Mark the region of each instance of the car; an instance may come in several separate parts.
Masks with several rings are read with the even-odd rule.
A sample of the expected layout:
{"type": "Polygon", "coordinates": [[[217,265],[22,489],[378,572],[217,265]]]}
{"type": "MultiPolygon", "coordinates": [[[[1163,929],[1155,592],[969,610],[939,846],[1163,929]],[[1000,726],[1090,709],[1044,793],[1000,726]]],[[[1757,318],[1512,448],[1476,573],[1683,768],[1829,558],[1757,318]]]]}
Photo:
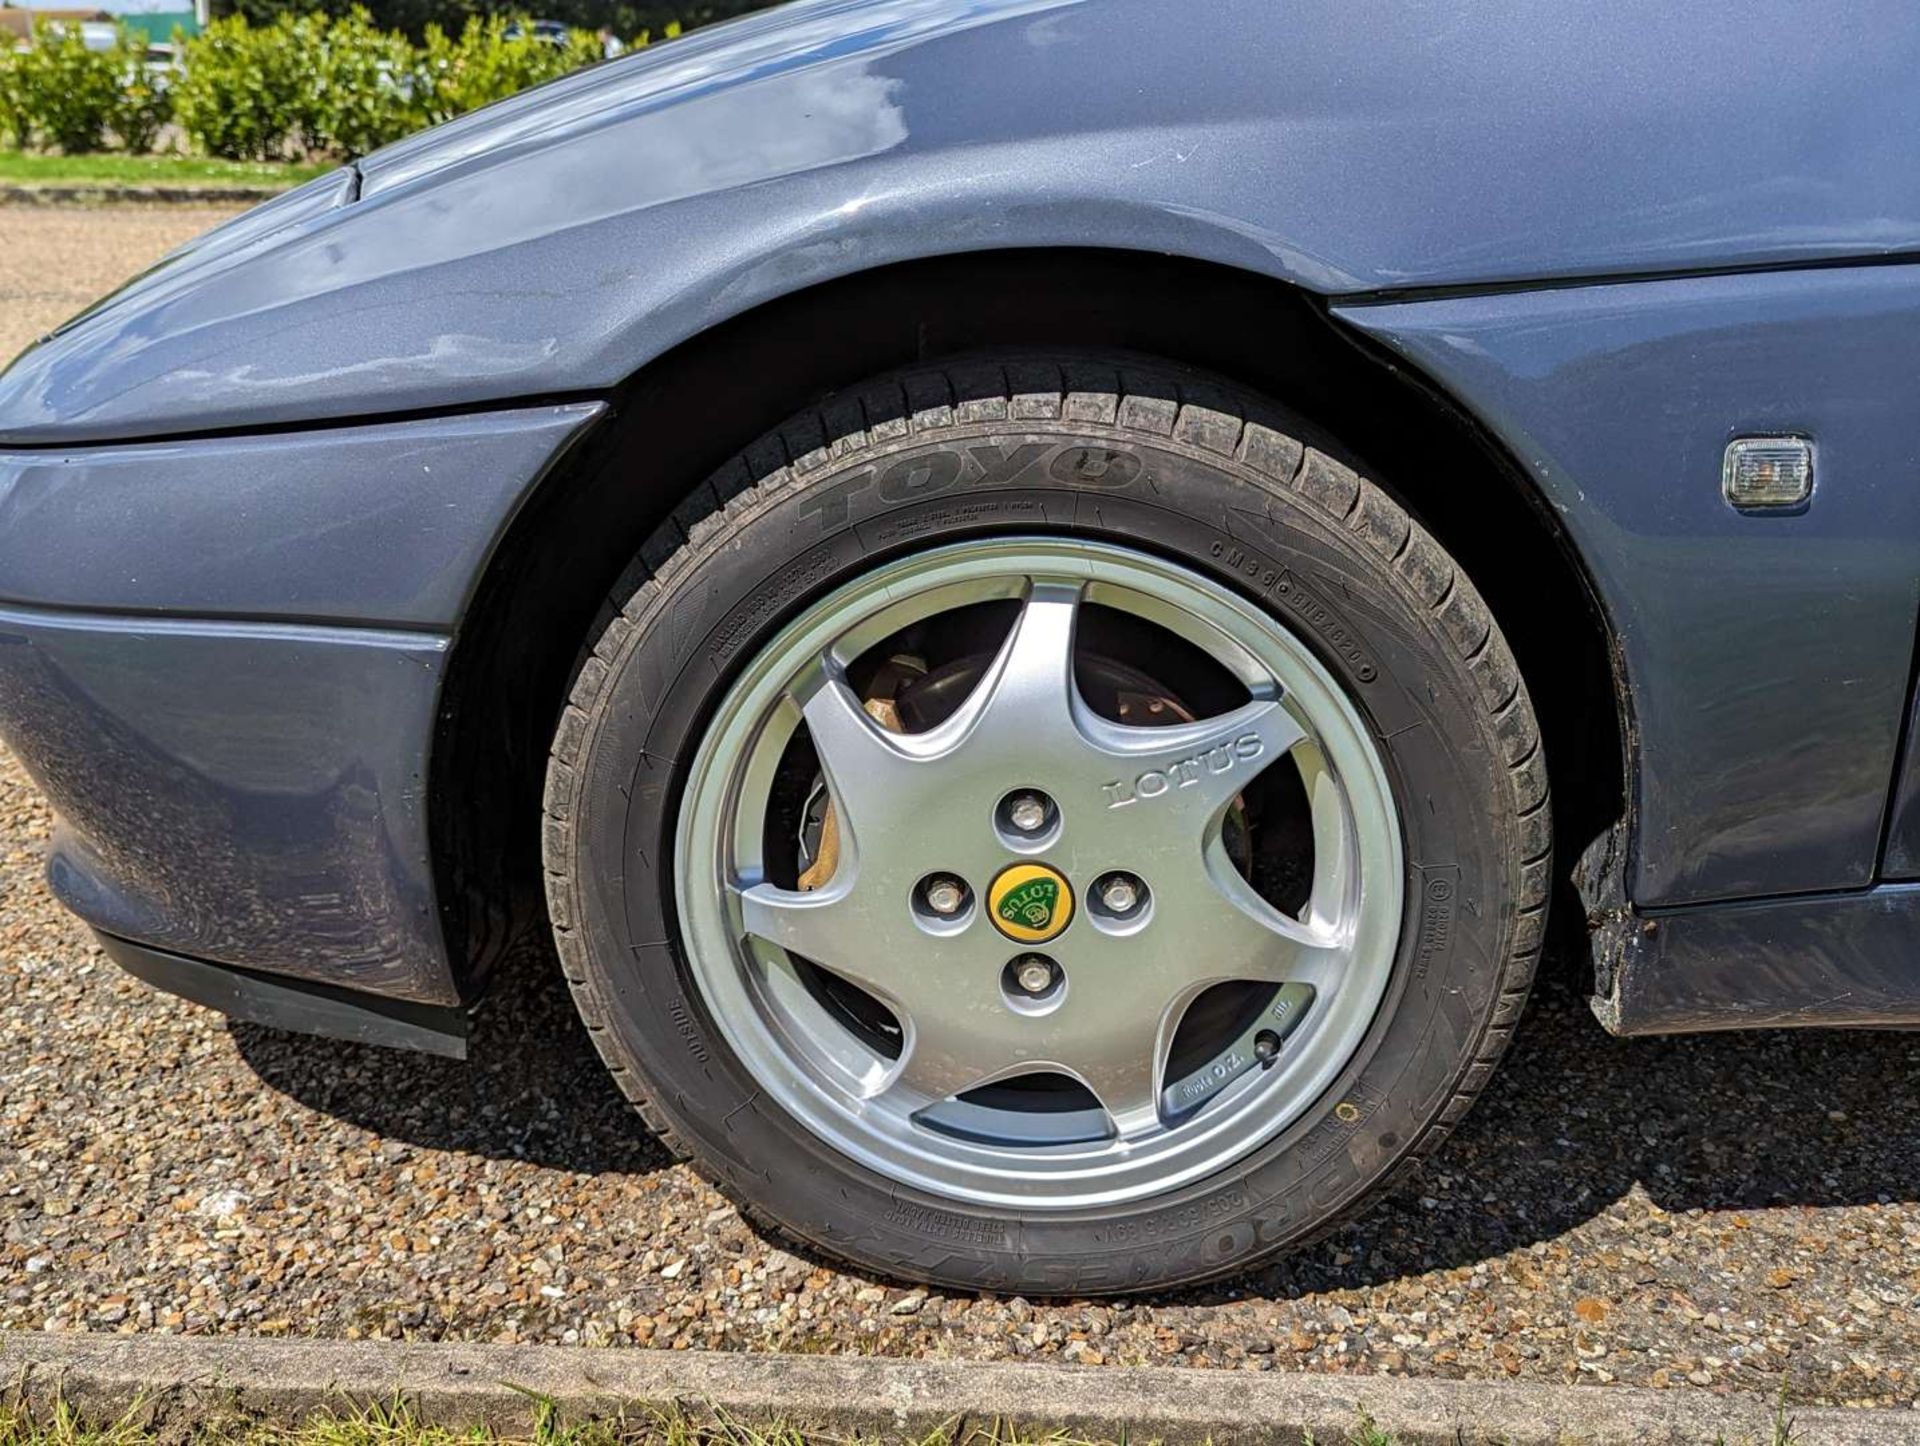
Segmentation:
{"type": "Polygon", "coordinates": [[[1173,1288],[1245,1271],[1350,1216],[1429,1158],[1490,1079],[1528,1000],[1549,917],[1602,1027],[1624,1036],[1755,1027],[1920,1024],[1920,774],[1913,747],[1920,366],[1920,31],[1891,3],[1832,17],[1786,0],[1556,12],[1462,3],[1358,9],[1326,0],[804,0],[579,73],[373,154],[216,229],[28,351],[0,379],[0,729],[57,809],[50,886],[135,976],[246,1020],[459,1056],[469,1013],[513,942],[546,934],[593,1043],[647,1126],[781,1237],[831,1258],[945,1287],[1071,1296],[1173,1288]]]}
{"type": "Polygon", "coordinates": [[[552,20],[516,21],[509,22],[503,32],[505,38],[511,40],[530,40],[564,49],[569,44],[570,32],[564,23],[552,20]]]}

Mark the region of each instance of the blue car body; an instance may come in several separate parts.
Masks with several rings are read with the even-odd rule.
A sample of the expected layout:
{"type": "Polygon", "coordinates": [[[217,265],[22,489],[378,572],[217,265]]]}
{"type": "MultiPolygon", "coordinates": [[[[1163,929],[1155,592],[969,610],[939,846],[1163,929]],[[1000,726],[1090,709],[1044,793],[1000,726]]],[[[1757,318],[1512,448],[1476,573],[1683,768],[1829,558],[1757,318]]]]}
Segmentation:
{"type": "MultiPolygon", "coordinates": [[[[804,0],[573,76],[385,150],[209,233],[24,355],[0,379],[0,727],[57,806],[53,885],[133,969],[233,1011],[368,1038],[453,1050],[499,927],[457,900],[447,859],[487,783],[447,779],[451,672],[494,641],[473,620],[526,559],[513,538],[587,466],[617,461],[657,518],[686,490],[606,439],[690,347],[904,268],[993,257],[1158,257],[1302,304],[1367,367],[1404,379],[1487,448],[1486,507],[1511,486],[1594,609],[1591,628],[1617,753],[1619,817],[1576,846],[1603,1022],[1625,1033],[1759,1024],[1920,1022],[1920,978],[1905,961],[1920,902],[1920,777],[1908,747],[1920,588],[1920,86],[1920,29],[1907,7],[1628,3],[1581,15],[1516,5],[1350,6],[1311,0],[804,0]],[[1817,487],[1805,508],[1751,516],[1721,498],[1721,453],[1737,435],[1812,438],[1817,487]]],[[[754,434],[724,412],[689,420],[730,449],[754,434]]]]}

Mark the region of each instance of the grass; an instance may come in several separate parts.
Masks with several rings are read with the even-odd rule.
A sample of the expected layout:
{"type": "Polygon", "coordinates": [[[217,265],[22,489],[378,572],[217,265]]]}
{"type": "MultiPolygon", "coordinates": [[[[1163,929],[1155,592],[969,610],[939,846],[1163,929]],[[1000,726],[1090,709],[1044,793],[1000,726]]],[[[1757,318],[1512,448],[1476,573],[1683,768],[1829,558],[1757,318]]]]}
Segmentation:
{"type": "MultiPolygon", "coordinates": [[[[479,1428],[460,1430],[423,1423],[405,1403],[319,1414],[297,1423],[274,1422],[230,1408],[210,1407],[189,1425],[177,1405],[160,1412],[138,1405],[114,1422],[91,1421],[62,1399],[40,1415],[0,1392],[0,1446],[1155,1446],[1149,1441],[1091,1441],[1068,1433],[1019,1431],[1002,1423],[960,1424],[922,1436],[846,1439],[786,1424],[747,1421],[719,1410],[642,1406],[610,1419],[574,1423],[566,1421],[550,1400],[533,1395],[534,1421],[529,1434],[501,1435],[479,1428]]],[[[1316,1446],[1399,1446],[1399,1441],[1362,1414],[1349,1434],[1316,1446]]]]}
{"type": "MultiPolygon", "coordinates": [[[[714,1409],[640,1406],[613,1418],[569,1423],[550,1400],[531,1393],[533,1425],[525,1434],[504,1435],[481,1428],[457,1429],[423,1423],[406,1404],[325,1412],[291,1424],[250,1415],[232,1407],[208,1406],[190,1423],[177,1404],[161,1412],[139,1405],[114,1422],[91,1421],[62,1399],[40,1416],[19,1403],[18,1395],[0,1392],[0,1446],[1158,1446],[1149,1441],[1094,1441],[1067,1433],[1019,1431],[1002,1423],[960,1424],[921,1436],[844,1438],[787,1424],[748,1421],[714,1409]]],[[[1305,1446],[1403,1446],[1400,1437],[1381,1429],[1363,1410],[1351,1428],[1332,1441],[1305,1435],[1305,1446]]],[[[1796,1441],[1783,1390],[1774,1415],[1768,1446],[1793,1446],[1796,1441]]],[[[1760,1446],[1745,1436],[1736,1443],[1723,1436],[1712,1446],[1760,1446]]],[[[1459,1446],[1496,1446],[1462,1438],[1459,1446]]]]}
{"type": "Polygon", "coordinates": [[[328,165],[229,161],[192,156],[107,154],[64,156],[0,149],[0,185],[43,186],[67,185],[97,187],[186,187],[231,186],[286,189],[333,168],[328,165]]]}
{"type": "MultiPolygon", "coordinates": [[[[276,1424],[233,1411],[215,1412],[184,1428],[175,1408],[161,1424],[148,1409],[136,1408],[112,1423],[90,1422],[63,1401],[42,1417],[0,1403],[0,1446],[196,1446],[882,1446],[876,1441],[848,1441],[781,1424],[754,1424],[717,1411],[693,1414],[683,1408],[642,1408],[614,1419],[567,1423],[550,1402],[535,1397],[533,1430],[521,1436],[504,1436],[481,1429],[457,1430],[422,1423],[405,1405],[322,1414],[296,1424],[276,1424]]],[[[1116,1446],[1057,1433],[1021,1433],[995,1425],[898,1438],[887,1446],[1116,1446]]],[[[1374,1446],[1376,1438],[1355,1436],[1356,1443],[1374,1446]]]]}
{"type": "MultiPolygon", "coordinates": [[[[481,1428],[455,1429],[422,1422],[406,1403],[320,1413],[294,1423],[267,1419],[215,1403],[188,1421],[177,1403],[162,1411],[139,1405],[111,1422],[90,1421],[62,1398],[39,1416],[23,1404],[17,1390],[0,1392],[0,1446],[1157,1446],[1156,1442],[1091,1440],[1068,1433],[1021,1431],[1000,1422],[955,1425],[920,1436],[842,1438],[787,1423],[749,1421],[714,1408],[639,1405],[611,1418],[569,1423],[550,1399],[527,1391],[534,1413],[530,1432],[507,1436],[481,1428]]],[[[1303,1446],[1403,1446],[1400,1437],[1381,1429],[1364,1410],[1338,1439],[1319,1440],[1309,1431],[1303,1446]]],[[[1795,1446],[1794,1421],[1787,1413],[1784,1379],[1766,1446],[1795,1446]]],[[[1711,1446],[1761,1446],[1745,1436],[1736,1443],[1723,1436],[1711,1446]]],[[[1497,1446],[1460,1436],[1458,1446],[1497,1446]]]]}

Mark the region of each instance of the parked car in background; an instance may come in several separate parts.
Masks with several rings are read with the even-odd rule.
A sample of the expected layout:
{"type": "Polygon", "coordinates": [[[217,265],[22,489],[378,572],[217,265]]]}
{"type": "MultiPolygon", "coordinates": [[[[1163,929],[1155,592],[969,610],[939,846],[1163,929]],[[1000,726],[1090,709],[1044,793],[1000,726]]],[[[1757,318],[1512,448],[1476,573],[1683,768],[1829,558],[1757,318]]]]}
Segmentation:
{"type": "Polygon", "coordinates": [[[1892,3],[1835,15],[1799,4],[1352,7],[1319,0],[808,0],[585,71],[382,151],[213,231],[28,352],[0,380],[0,728],[58,809],[50,883],[134,974],[245,1019],[452,1054],[508,945],[545,929],[594,1043],[648,1125],[777,1231],[875,1269],[963,1288],[1072,1293],[1170,1287],[1243,1270],[1354,1211],[1428,1156],[1490,1078],[1525,1004],[1553,902],[1587,961],[1598,1025],[1626,1035],[1751,1026],[1920,1024],[1920,780],[1911,740],[1919,546],[1920,30],[1892,3]]]}
{"type": "Polygon", "coordinates": [[[532,20],[527,22],[515,21],[506,27],[504,35],[507,40],[530,39],[558,47],[564,48],[569,44],[570,34],[568,26],[561,22],[550,20],[532,20]]]}

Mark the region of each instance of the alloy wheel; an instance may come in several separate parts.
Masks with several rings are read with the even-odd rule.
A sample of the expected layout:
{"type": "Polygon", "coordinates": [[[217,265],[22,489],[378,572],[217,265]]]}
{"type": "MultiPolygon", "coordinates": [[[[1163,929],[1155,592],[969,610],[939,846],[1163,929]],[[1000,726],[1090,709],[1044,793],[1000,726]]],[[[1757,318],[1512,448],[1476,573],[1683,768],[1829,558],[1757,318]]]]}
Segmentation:
{"type": "Polygon", "coordinates": [[[1064,1211],[1143,1198],[1229,1166],[1302,1117],[1358,1052],[1387,994],[1401,926],[1404,874],[1401,834],[1384,765],[1365,722],[1326,670],[1284,625],[1217,583],[1142,550],[1035,537],[957,544],[882,566],[809,608],[748,663],[707,726],[680,805],[674,883],[685,957],[709,1012],[762,1091],[842,1153],[896,1182],[967,1202],[1064,1211]],[[1102,631],[1133,646],[1100,651],[1102,631]]]}

